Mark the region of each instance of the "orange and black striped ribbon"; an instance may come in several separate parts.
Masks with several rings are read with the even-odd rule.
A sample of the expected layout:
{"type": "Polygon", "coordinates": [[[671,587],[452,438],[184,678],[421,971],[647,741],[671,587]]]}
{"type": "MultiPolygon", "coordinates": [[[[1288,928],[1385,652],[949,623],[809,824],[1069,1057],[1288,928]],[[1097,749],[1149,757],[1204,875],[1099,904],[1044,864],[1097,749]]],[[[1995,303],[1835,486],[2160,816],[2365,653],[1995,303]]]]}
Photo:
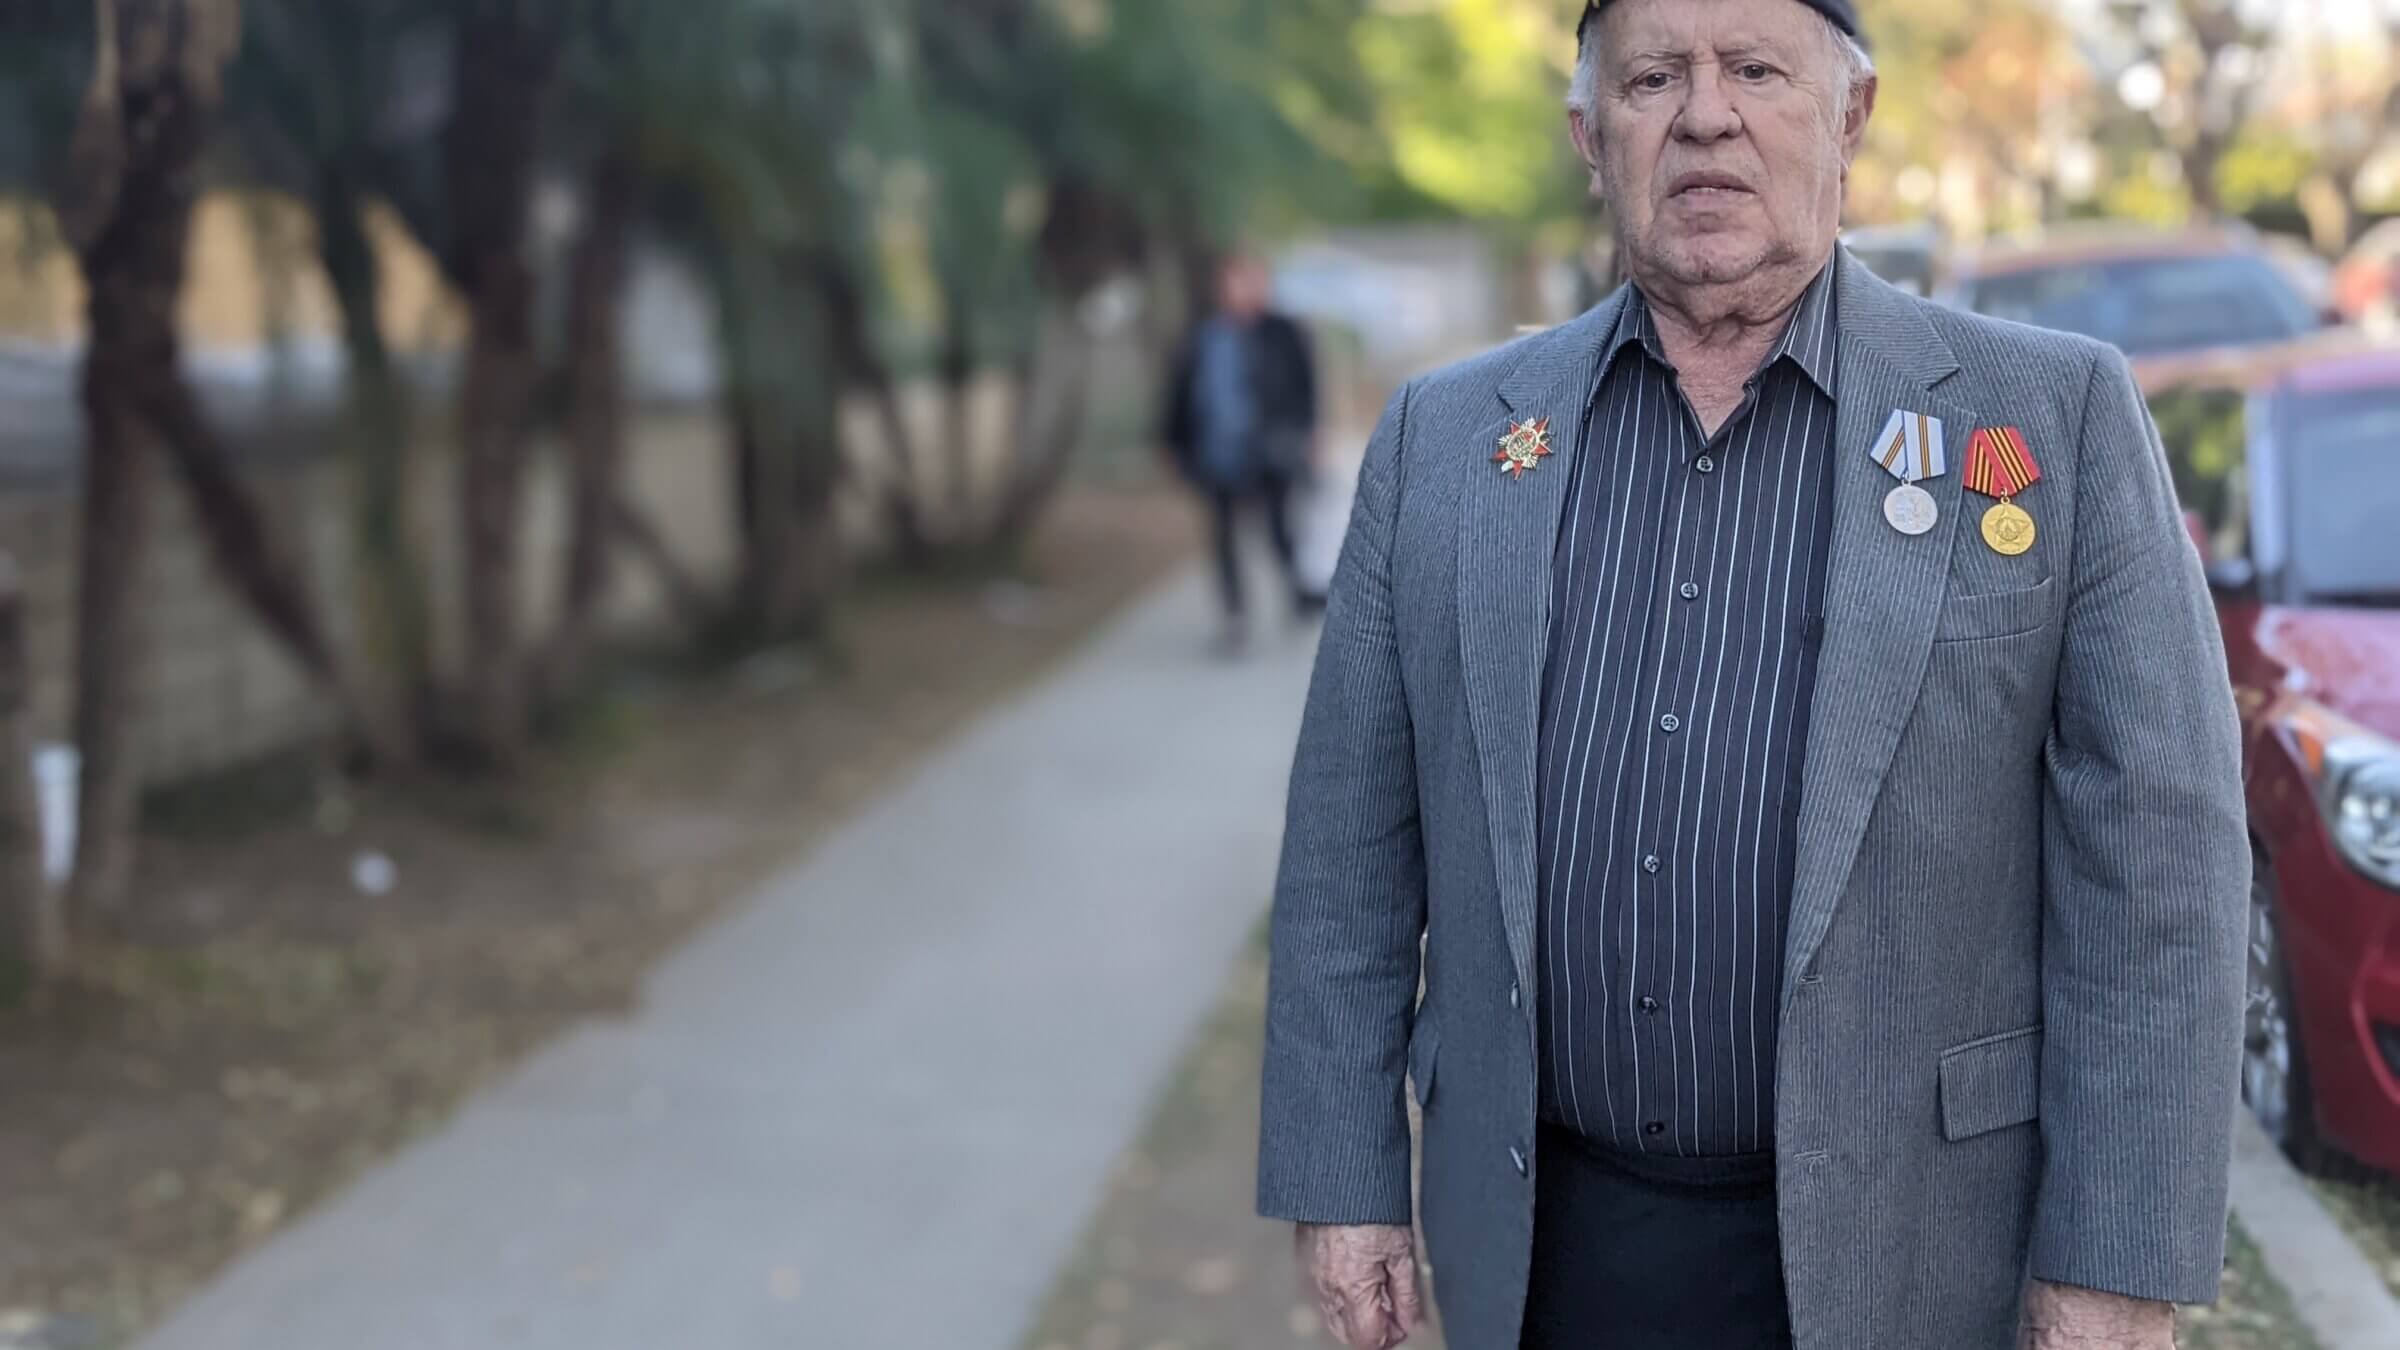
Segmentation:
{"type": "Polygon", "coordinates": [[[2006,501],[2040,479],[2042,473],[2018,427],[1978,428],[1970,439],[1964,471],[1964,485],[1974,491],[2006,501]]]}

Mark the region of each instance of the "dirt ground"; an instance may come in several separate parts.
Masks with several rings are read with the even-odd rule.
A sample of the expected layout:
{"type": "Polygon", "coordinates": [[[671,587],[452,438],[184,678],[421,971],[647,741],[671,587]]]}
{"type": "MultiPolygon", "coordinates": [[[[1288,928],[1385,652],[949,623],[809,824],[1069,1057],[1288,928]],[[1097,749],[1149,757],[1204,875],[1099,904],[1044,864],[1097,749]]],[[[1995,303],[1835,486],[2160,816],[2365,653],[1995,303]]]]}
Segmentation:
{"type": "Polygon", "coordinates": [[[1192,550],[1198,536],[1187,507],[1161,491],[1089,489],[1068,494],[1043,529],[1017,583],[868,581],[848,608],[832,654],[770,655],[701,682],[663,677],[631,684],[585,721],[527,791],[392,791],[349,798],[306,786],[269,811],[225,791],[169,803],[144,846],[138,909],[109,943],[86,945],[71,979],[0,1016],[0,1340],[30,1313],[63,1314],[80,1339],[109,1345],[153,1321],[178,1296],[368,1164],[438,1123],[471,1090],[573,1019],[626,1007],[648,965],[988,705],[1039,674],[1192,550]],[[394,883],[384,890],[369,860],[363,888],[353,875],[364,854],[388,858],[394,883]]]}
{"type": "MultiPolygon", "coordinates": [[[[1223,1003],[1192,1044],[1141,1140],[1118,1161],[1106,1199],[1026,1340],[1022,1350],[1296,1350],[1324,1346],[1312,1308],[1299,1297],[1288,1228],[1250,1217],[1258,1100],[1258,1062],[1265,1006],[1266,962],[1263,944],[1254,942],[1232,976],[1223,1003]]],[[[2214,1308],[2183,1311],[2183,1350],[2316,1350],[2315,1343],[2295,1317],[2288,1297],[2266,1272],[2256,1250],[2236,1227],[2227,1268],[2224,1300],[2214,1308]]],[[[1438,1331],[1412,1337],[1413,1350],[1441,1350],[1438,1331]]]]}

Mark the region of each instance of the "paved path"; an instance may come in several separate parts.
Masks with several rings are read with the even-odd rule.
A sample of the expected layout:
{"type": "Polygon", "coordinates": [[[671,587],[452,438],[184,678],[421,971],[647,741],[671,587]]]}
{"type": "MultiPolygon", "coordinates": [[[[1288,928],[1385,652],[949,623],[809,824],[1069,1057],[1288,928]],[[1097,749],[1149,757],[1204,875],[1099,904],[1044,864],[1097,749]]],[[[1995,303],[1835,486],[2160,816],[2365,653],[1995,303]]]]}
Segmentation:
{"type": "Polygon", "coordinates": [[[1150,600],[1040,689],[995,714],[655,974],[636,1017],[570,1034],[469,1105],[447,1129],[394,1159],[229,1271],[142,1344],[144,1350],[878,1350],[1004,1350],[1016,1344],[1187,1038],[1208,1010],[1267,901],[1310,638],[1282,630],[1236,665],[1205,658],[1210,603],[1196,571],[1150,600]]]}
{"type": "Polygon", "coordinates": [[[2358,1250],[2246,1110],[2236,1120],[2231,1193],[2233,1208],[2263,1254],[2268,1269],[2290,1294],[2294,1306],[2324,1350],[2387,1350],[2400,1345],[2400,1307],[2371,1264],[2358,1250]]]}

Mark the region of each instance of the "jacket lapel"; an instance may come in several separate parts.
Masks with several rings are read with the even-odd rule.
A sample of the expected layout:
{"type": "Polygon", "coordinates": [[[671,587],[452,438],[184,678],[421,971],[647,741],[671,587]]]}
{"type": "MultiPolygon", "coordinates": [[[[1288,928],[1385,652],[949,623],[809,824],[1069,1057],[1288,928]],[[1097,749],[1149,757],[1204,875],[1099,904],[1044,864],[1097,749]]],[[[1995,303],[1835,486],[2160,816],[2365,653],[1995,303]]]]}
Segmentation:
{"type": "Polygon", "coordinates": [[[1825,625],[1806,753],[1783,993],[1787,1008],[1835,913],[1884,779],[1921,688],[1965,507],[1962,485],[1965,446],[1977,423],[1973,414],[1932,391],[1959,368],[1949,349],[1913,301],[1875,278],[1843,252],[1838,296],[1840,344],[1836,376],[1835,505],[1825,602],[1825,625]],[[1941,510],[1937,526],[1924,536],[1904,536],[1887,523],[1881,506],[1897,481],[1868,455],[1891,412],[1902,407],[1943,421],[1949,471],[1924,484],[1941,510]]]}
{"type": "Polygon", "coordinates": [[[1533,938],[1537,872],[1536,789],[1539,692],[1548,643],[1552,553],[1582,437],[1582,413],[1602,344],[1614,328],[1626,295],[1622,289],[1582,317],[1527,343],[1524,356],[1500,385],[1500,407],[1468,445],[1445,448],[1474,460],[1464,496],[1457,559],[1462,672],[1470,724],[1478,752],[1504,928],[1522,987],[1534,990],[1533,938]],[[1513,422],[1551,418],[1553,456],[1519,478],[1489,461],[1513,422]]]}

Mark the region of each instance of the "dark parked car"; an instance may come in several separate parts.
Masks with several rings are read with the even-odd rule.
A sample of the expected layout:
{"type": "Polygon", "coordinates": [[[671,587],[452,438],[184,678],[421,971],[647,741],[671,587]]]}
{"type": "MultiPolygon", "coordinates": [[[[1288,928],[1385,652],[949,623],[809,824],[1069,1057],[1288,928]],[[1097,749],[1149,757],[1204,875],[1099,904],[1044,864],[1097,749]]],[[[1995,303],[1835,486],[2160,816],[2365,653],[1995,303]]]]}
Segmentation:
{"type": "Polygon", "coordinates": [[[2254,236],[2239,230],[2152,231],[2110,226],[2055,232],[2039,243],[1985,248],[1957,261],[1945,300],[1978,313],[2099,338],[2136,359],[2285,342],[2324,327],[2324,316],[2254,236]]]}
{"type": "Polygon", "coordinates": [[[2304,1165],[2356,1162],[2400,1173],[2400,351],[2283,352],[2240,370],[2188,368],[2145,380],[2188,522],[2210,571],[2244,730],[2249,819],[2258,860],[2251,911],[2250,1002],[2243,1080],[2245,1097],[2268,1132],[2304,1165]]]}

